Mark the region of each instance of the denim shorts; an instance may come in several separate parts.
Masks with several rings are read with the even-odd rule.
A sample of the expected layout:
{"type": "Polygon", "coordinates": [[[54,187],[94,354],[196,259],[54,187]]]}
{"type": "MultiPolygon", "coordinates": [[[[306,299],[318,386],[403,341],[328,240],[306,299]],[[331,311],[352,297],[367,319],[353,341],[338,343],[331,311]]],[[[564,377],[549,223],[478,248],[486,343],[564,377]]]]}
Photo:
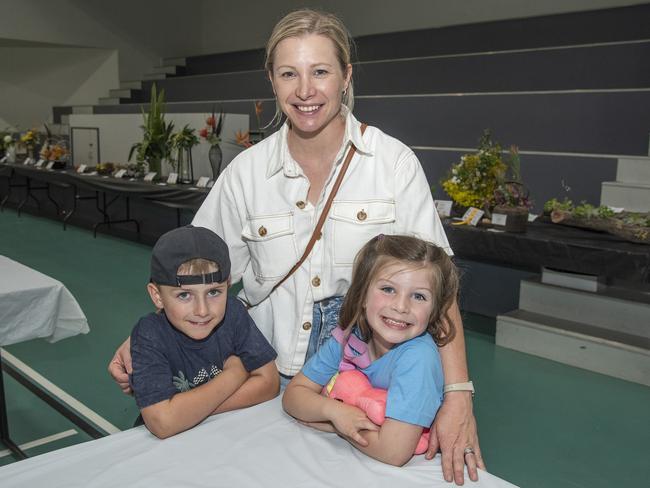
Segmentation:
{"type": "MultiPolygon", "coordinates": [[[[331,336],[333,330],[338,324],[339,313],[343,302],[343,297],[337,296],[313,303],[313,314],[310,338],[305,359],[305,364],[331,336]]],[[[290,380],[290,376],[280,374],[281,386],[284,389],[290,380]]]]}

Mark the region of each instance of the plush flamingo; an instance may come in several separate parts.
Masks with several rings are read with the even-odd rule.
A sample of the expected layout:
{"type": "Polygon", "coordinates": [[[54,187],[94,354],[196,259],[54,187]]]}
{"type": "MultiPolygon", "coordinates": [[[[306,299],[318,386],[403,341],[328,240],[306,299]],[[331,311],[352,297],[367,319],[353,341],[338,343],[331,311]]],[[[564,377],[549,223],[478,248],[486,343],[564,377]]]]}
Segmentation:
{"type": "MultiPolygon", "coordinates": [[[[322,390],[323,395],[343,402],[349,405],[355,406],[363,410],[371,421],[378,425],[382,425],[385,420],[385,416],[387,391],[379,388],[373,388],[368,379],[361,371],[355,369],[337,373],[322,390]]],[[[415,450],[414,454],[422,454],[426,452],[429,442],[429,429],[425,428],[419,440],[415,450]]]]}

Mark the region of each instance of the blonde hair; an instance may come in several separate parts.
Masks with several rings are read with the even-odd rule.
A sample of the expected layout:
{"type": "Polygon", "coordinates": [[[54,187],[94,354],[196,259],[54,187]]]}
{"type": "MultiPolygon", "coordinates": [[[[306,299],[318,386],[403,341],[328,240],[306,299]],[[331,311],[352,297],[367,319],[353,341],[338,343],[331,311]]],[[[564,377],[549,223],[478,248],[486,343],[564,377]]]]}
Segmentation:
{"type": "MultiPolygon", "coordinates": [[[[331,40],[335,48],[336,55],[344,75],[351,60],[351,54],[353,46],[353,41],[349,32],[341,20],[332,14],[310,9],[301,9],[292,12],[283,17],[275,26],[266,45],[265,70],[271,77],[273,72],[273,62],[277,45],[282,41],[288,38],[299,37],[311,34],[321,35],[331,40]]],[[[343,94],[342,102],[351,112],[354,105],[353,82],[351,75],[348,86],[343,94]]],[[[282,113],[279,105],[276,100],[276,112],[269,125],[280,122],[282,113]]]]}
{"type": "Polygon", "coordinates": [[[365,306],[369,287],[383,268],[397,261],[408,266],[431,268],[433,309],[426,330],[434,339],[438,346],[444,346],[453,340],[457,331],[449,315],[449,310],[458,293],[459,285],[458,273],[454,264],[444,250],[433,244],[411,236],[395,235],[379,235],[364,245],[354,260],[351,285],[345,296],[339,317],[339,325],[344,330],[353,325],[357,324],[365,340],[372,338],[372,330],[367,321],[365,306]]]}
{"type": "Polygon", "coordinates": [[[220,271],[218,264],[213,261],[200,258],[195,258],[181,264],[177,270],[177,275],[181,276],[194,275],[202,275],[220,271]]]}

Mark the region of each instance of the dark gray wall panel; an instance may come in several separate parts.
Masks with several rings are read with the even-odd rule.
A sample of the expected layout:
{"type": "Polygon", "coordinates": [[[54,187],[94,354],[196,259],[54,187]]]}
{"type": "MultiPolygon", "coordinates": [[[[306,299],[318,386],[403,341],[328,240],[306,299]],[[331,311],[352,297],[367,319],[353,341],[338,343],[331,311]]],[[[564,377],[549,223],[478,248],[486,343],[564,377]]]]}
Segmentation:
{"type": "Polygon", "coordinates": [[[414,97],[376,98],[357,98],[355,108],[357,118],[372,125],[376,125],[408,144],[414,146],[475,147],[477,137],[488,127],[506,147],[514,142],[523,150],[553,152],[569,152],[603,154],[647,155],[650,126],[650,90],[622,92],[570,93],[414,97]]]}

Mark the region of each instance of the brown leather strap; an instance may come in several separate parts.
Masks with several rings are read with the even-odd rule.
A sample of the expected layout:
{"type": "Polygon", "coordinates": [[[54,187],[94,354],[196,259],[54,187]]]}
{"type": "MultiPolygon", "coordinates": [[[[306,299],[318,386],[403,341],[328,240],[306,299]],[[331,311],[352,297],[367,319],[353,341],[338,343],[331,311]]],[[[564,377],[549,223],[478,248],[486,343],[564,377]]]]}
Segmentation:
{"type": "MultiPolygon", "coordinates": [[[[334,199],[343,180],[345,174],[356,151],[354,144],[352,144],[342,165],[338,176],[328,198],[312,235],[301,258],[294,265],[289,271],[272,289],[269,295],[285,282],[304,262],[315,245],[316,241],[320,239],[322,227],[323,227],[334,199]]],[[[367,127],[367,124],[361,124],[361,134],[363,135],[367,127]]]]}

